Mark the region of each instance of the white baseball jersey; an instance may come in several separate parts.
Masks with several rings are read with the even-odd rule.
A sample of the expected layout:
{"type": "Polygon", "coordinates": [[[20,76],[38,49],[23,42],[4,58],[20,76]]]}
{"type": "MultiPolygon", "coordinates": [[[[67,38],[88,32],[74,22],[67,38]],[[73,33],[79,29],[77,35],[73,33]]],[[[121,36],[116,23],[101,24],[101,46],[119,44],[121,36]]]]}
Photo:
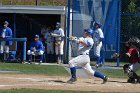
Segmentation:
{"type": "Polygon", "coordinates": [[[89,55],[89,52],[92,47],[94,43],[93,39],[91,38],[79,38],[83,41],[86,42],[91,46],[87,47],[80,43],[79,45],[78,54],[81,55],[81,54],[84,55],[89,55]]]}
{"type": "Polygon", "coordinates": [[[41,30],[41,35],[44,35],[46,33],[47,29],[43,28],[41,30]]]}
{"type": "Polygon", "coordinates": [[[61,54],[59,55],[63,55],[63,51],[64,41],[64,35],[65,37],[64,32],[62,28],[60,28],[57,30],[58,29],[54,30],[54,34],[59,35],[55,37],[55,42],[60,42],[60,46],[55,46],[55,51],[56,55],[61,54]]]}
{"type": "Polygon", "coordinates": [[[101,28],[98,28],[98,30],[97,28],[93,34],[93,38],[95,43],[100,43],[100,39],[103,38],[104,38],[103,32],[102,32],[101,28]]]}
{"type": "Polygon", "coordinates": [[[51,32],[47,31],[45,34],[45,41],[46,39],[45,43],[47,44],[47,54],[54,54],[54,37],[51,36],[51,32]]]}
{"type": "Polygon", "coordinates": [[[60,35],[62,37],[55,37],[55,40],[58,41],[63,41],[65,39],[61,38],[65,36],[64,33],[64,32],[62,28],[57,29],[59,30],[54,30],[54,34],[60,35]]]}
{"type": "Polygon", "coordinates": [[[79,56],[76,57],[69,61],[70,68],[73,67],[74,67],[78,66],[79,68],[79,66],[83,68],[86,72],[93,76],[94,76],[95,71],[91,68],[90,63],[90,61],[89,52],[92,47],[94,43],[93,39],[91,38],[82,38],[86,43],[87,41],[88,47],[83,45],[81,42],[79,45],[79,50],[78,48],[79,56]]]}
{"type": "Polygon", "coordinates": [[[54,42],[54,37],[51,36],[51,32],[48,32],[48,30],[45,34],[45,38],[47,43],[50,42],[54,42]]]}
{"type": "Polygon", "coordinates": [[[101,28],[98,28],[98,30],[97,28],[93,34],[94,44],[95,42],[94,49],[94,55],[98,57],[100,57],[100,53],[102,46],[102,41],[99,39],[104,38],[103,32],[102,32],[101,28]]]}

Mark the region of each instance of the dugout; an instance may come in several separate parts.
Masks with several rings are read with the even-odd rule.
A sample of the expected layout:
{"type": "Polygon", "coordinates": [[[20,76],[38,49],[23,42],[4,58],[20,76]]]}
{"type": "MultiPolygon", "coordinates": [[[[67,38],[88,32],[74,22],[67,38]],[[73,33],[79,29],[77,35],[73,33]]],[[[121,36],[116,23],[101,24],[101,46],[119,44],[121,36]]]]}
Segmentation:
{"type": "MultiPolygon", "coordinates": [[[[21,38],[26,37],[27,39],[27,49],[29,49],[29,45],[31,41],[32,40],[34,35],[37,34],[41,35],[41,29],[43,25],[50,26],[54,29],[56,21],[57,22],[61,22],[62,28],[65,29],[65,6],[21,6],[1,5],[0,8],[0,27],[2,27],[5,20],[8,20],[10,24],[9,26],[12,28],[13,32],[13,36],[17,38],[21,38]]],[[[19,47],[22,47],[22,45],[18,44],[19,47]]],[[[18,48],[19,52],[21,48],[18,48]]],[[[22,53],[22,50],[21,51],[22,53]]]]}

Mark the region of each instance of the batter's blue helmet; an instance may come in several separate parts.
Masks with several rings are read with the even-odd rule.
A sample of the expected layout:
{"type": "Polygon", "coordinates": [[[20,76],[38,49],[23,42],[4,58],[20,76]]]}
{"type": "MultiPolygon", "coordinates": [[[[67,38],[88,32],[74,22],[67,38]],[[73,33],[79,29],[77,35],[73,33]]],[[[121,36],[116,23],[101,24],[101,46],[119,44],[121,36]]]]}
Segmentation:
{"type": "Polygon", "coordinates": [[[91,29],[84,29],[84,33],[85,31],[88,35],[92,35],[93,34],[93,30],[91,29]]]}
{"type": "Polygon", "coordinates": [[[95,25],[99,25],[97,26],[101,27],[101,24],[98,20],[97,22],[96,20],[95,25]]]}

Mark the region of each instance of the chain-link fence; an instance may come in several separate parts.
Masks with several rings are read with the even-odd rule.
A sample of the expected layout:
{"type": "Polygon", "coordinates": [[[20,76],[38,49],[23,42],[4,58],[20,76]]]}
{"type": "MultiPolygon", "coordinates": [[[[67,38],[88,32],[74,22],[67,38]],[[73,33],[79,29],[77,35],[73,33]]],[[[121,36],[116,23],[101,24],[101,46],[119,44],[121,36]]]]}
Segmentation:
{"type": "Polygon", "coordinates": [[[122,8],[121,23],[121,35],[120,39],[121,37],[120,41],[121,39],[121,45],[120,43],[121,47],[120,46],[121,50],[120,48],[122,54],[123,53],[126,51],[124,51],[125,49],[125,43],[130,37],[135,36],[139,38],[140,38],[140,13],[139,11],[140,7],[140,3],[137,2],[140,2],[140,0],[122,0],[122,8]]]}

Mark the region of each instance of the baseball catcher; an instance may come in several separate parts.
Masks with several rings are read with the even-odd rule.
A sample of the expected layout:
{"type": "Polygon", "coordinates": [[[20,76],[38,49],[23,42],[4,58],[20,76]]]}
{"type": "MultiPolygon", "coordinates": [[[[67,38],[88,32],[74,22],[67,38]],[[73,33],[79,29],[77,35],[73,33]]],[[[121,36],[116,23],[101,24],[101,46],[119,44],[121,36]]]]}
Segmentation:
{"type": "MultiPolygon", "coordinates": [[[[124,74],[125,72],[128,76],[128,78],[127,82],[130,83],[140,83],[140,76],[137,75],[136,72],[140,67],[140,60],[139,51],[140,43],[140,39],[136,37],[133,37],[129,39],[126,43],[126,47],[127,53],[125,55],[128,59],[130,63],[131,64],[126,64],[123,66],[124,74]]],[[[120,55],[116,53],[112,55],[112,59],[113,58],[123,57],[123,55],[120,55]]]]}

